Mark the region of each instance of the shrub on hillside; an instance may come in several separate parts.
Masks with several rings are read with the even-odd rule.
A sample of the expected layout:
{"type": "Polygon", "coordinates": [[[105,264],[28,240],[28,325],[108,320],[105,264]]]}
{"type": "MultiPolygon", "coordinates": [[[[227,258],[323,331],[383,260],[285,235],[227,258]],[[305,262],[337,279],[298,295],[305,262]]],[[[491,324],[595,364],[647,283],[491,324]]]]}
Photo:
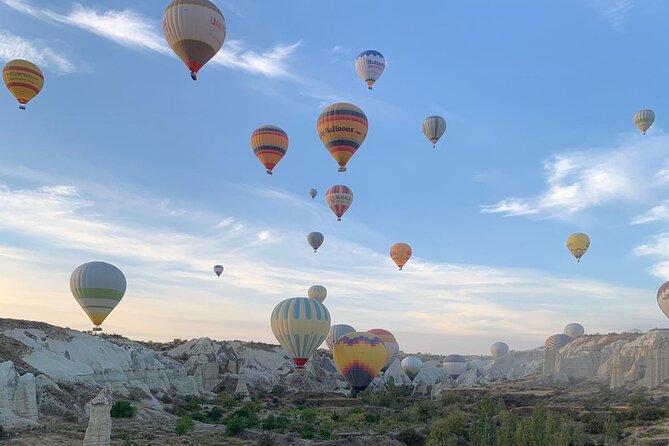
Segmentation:
{"type": "Polygon", "coordinates": [[[175,425],[175,431],[178,436],[181,436],[190,431],[194,431],[195,425],[193,419],[187,416],[182,416],[177,419],[175,425]]]}
{"type": "Polygon", "coordinates": [[[129,401],[121,400],[115,402],[112,406],[110,414],[112,418],[133,418],[136,412],[136,409],[129,401]]]}
{"type": "Polygon", "coordinates": [[[425,446],[425,437],[414,429],[412,428],[408,428],[401,431],[398,435],[397,440],[409,446],[425,446]]]}

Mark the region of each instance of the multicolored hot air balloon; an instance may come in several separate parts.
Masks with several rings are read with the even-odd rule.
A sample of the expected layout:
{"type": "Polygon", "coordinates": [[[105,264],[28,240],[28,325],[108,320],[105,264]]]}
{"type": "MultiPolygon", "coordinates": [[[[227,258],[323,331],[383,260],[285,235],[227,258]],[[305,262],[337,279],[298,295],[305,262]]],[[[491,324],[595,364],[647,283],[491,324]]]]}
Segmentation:
{"type": "Polygon", "coordinates": [[[198,71],[211,59],[216,55],[222,46],[226,35],[226,25],[224,17],[216,5],[208,0],[173,0],[164,11],[162,22],[163,34],[168,44],[189,69],[192,79],[196,81],[198,71]]]}
{"type": "Polygon", "coordinates": [[[508,345],[504,342],[496,342],[492,344],[491,349],[491,353],[494,358],[500,358],[508,355],[509,351],[509,349],[508,345]]]}
{"type": "Polygon", "coordinates": [[[254,130],[250,138],[250,145],[259,161],[265,166],[267,174],[272,175],[274,168],[284,156],[287,151],[289,142],[288,137],[284,130],[276,126],[270,125],[264,125],[254,130]]]}
{"type": "Polygon", "coordinates": [[[309,244],[314,250],[314,252],[317,252],[317,249],[322,245],[324,241],[324,237],[322,233],[318,232],[312,232],[307,235],[307,240],[309,244]]]}
{"type": "Polygon", "coordinates": [[[386,360],[386,350],[381,339],[373,334],[361,332],[353,332],[342,335],[335,344],[332,350],[335,365],[340,374],[346,379],[354,390],[359,391],[365,390],[368,386],[380,372],[386,360]]]}
{"type": "Polygon", "coordinates": [[[400,271],[403,267],[410,258],[412,254],[412,250],[409,244],[403,243],[396,243],[391,246],[390,251],[390,256],[399,268],[400,271]]]}
{"type": "Polygon", "coordinates": [[[572,254],[577,260],[579,263],[581,258],[585,253],[590,245],[590,239],[586,234],[582,233],[574,233],[569,236],[567,240],[566,245],[569,250],[572,254]]]}
{"type": "Polygon", "coordinates": [[[569,323],[564,327],[563,334],[564,334],[571,337],[571,338],[575,339],[584,335],[585,331],[584,326],[578,323],[569,323]]]}
{"type": "Polygon", "coordinates": [[[310,188],[309,194],[313,200],[315,198],[317,194],[317,190],[313,188],[311,190],[310,188]]]}
{"type": "Polygon", "coordinates": [[[414,356],[410,356],[405,358],[401,361],[402,369],[412,382],[417,375],[420,371],[422,367],[422,360],[419,358],[414,356]]]}
{"type": "Polygon", "coordinates": [[[339,165],[339,172],[346,172],[346,164],[363,142],[367,134],[368,128],[368,123],[367,118],[362,110],[353,104],[345,103],[335,103],[324,108],[318,118],[317,123],[317,132],[321,141],[331,155],[339,165]]]}
{"type": "Polygon", "coordinates": [[[394,335],[390,332],[384,329],[373,329],[366,332],[378,336],[382,340],[387,352],[387,359],[382,370],[384,373],[393,362],[396,356],[399,351],[399,346],[394,335]]]}
{"type": "Polygon", "coordinates": [[[444,118],[440,116],[433,115],[425,118],[422,124],[422,131],[428,140],[433,144],[433,148],[436,147],[436,144],[446,131],[447,126],[446,122],[444,118]]]}
{"type": "Polygon", "coordinates": [[[332,352],[335,345],[341,336],[350,333],[357,331],[351,326],[346,324],[336,324],[331,326],[327,337],[326,338],[325,342],[329,350],[332,352]]]}
{"type": "Polygon", "coordinates": [[[105,262],[93,261],[78,266],[72,273],[70,279],[70,288],[73,296],[88,316],[95,326],[92,331],[102,331],[100,326],[107,317],[120,302],[125,293],[127,284],[124,274],[115,266],[105,262]]]}
{"type": "Polygon", "coordinates": [[[371,90],[375,82],[382,74],[386,65],[384,56],[379,52],[375,50],[367,50],[360,53],[355,60],[355,68],[358,75],[367,85],[368,89],[371,90]]]}
{"type": "Polygon", "coordinates": [[[330,326],[330,314],[326,307],[316,300],[302,297],[296,297],[287,299],[279,303],[273,310],[270,321],[272,331],[279,343],[291,356],[297,368],[303,368],[311,354],[322,344],[329,332],[330,326]]]}
{"type": "Polygon", "coordinates": [[[669,281],[661,285],[657,292],[657,302],[662,312],[669,318],[669,281]]]}
{"type": "Polygon", "coordinates": [[[44,77],[40,69],[34,64],[26,60],[18,59],[14,59],[6,63],[2,70],[3,80],[8,90],[12,93],[19,103],[19,107],[22,111],[26,109],[25,105],[32,99],[39,94],[43,87],[44,83],[44,77]]]}
{"type": "Polygon", "coordinates": [[[347,186],[341,185],[336,185],[330,187],[326,192],[325,197],[325,201],[337,217],[340,222],[343,215],[351,205],[353,197],[352,191],[347,186]]]}
{"type": "Polygon", "coordinates": [[[648,109],[644,109],[637,112],[633,117],[633,122],[638,129],[642,131],[644,135],[654,122],[655,118],[655,114],[653,110],[648,109]]]}
{"type": "Polygon", "coordinates": [[[556,334],[549,336],[546,340],[544,345],[546,350],[558,350],[566,345],[573,340],[570,336],[560,333],[561,334],[556,334]]]}
{"type": "Polygon", "coordinates": [[[467,369],[467,360],[462,356],[458,354],[452,354],[445,357],[443,364],[444,369],[446,374],[450,376],[453,379],[457,379],[461,375],[465,373],[467,369]]]}
{"type": "Polygon", "coordinates": [[[213,268],[214,271],[218,278],[220,276],[224,270],[224,267],[221,265],[215,265],[213,268]]]}
{"type": "Polygon", "coordinates": [[[322,303],[326,298],[327,296],[327,290],[324,286],[320,285],[313,285],[308,289],[308,293],[307,293],[309,298],[314,299],[322,303]]]}

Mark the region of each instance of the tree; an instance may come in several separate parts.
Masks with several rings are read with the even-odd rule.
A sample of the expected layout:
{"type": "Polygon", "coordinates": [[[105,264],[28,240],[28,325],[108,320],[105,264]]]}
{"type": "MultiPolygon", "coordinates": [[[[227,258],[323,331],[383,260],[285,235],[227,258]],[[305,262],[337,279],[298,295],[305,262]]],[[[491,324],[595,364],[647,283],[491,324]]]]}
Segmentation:
{"type": "Polygon", "coordinates": [[[621,431],[619,423],[616,417],[610,414],[606,421],[604,428],[604,446],[613,446],[617,445],[620,437],[621,431]]]}
{"type": "Polygon", "coordinates": [[[517,431],[520,425],[520,421],[516,415],[506,410],[502,410],[498,416],[499,426],[497,430],[497,446],[517,446],[516,439],[517,431]]]}
{"type": "Polygon", "coordinates": [[[176,419],[175,429],[176,435],[180,436],[190,431],[193,431],[195,427],[193,419],[188,416],[183,416],[176,419]]]}
{"type": "Polygon", "coordinates": [[[110,414],[112,418],[133,418],[137,409],[128,401],[121,400],[116,402],[112,406],[110,414]]]}
{"type": "Polygon", "coordinates": [[[485,396],[478,404],[476,417],[470,429],[470,438],[473,444],[477,446],[496,446],[496,437],[494,415],[495,417],[495,409],[492,402],[489,397],[485,396]]]}

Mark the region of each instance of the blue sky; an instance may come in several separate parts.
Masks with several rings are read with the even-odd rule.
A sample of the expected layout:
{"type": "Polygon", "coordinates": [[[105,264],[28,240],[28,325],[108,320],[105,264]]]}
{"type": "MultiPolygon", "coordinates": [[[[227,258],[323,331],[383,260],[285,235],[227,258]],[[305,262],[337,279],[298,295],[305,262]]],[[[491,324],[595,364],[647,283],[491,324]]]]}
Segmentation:
{"type": "Polygon", "coordinates": [[[663,131],[669,66],[661,56],[669,50],[665,21],[669,7],[664,1],[607,0],[548,2],[429,2],[414,10],[370,1],[368,15],[353,3],[218,1],[229,30],[222,51],[192,83],[185,68],[165,45],[159,25],[165,1],[87,3],[0,0],[0,59],[27,58],[41,66],[46,76],[44,91],[21,114],[8,91],[0,97],[0,121],[4,129],[0,149],[0,220],[1,314],[85,329],[89,324],[69,293],[68,276],[78,264],[95,259],[111,261],[125,272],[130,284],[126,298],[105,323],[105,330],[153,340],[203,336],[274,341],[267,320],[274,305],[283,298],[304,295],[309,284],[322,283],[331,292],[326,303],[336,321],[364,329],[380,327],[394,331],[404,351],[483,353],[493,341],[505,340],[515,349],[534,347],[569,322],[580,321],[592,333],[656,327],[666,323],[655,301],[655,289],[669,277],[669,136],[663,131]],[[314,124],[321,107],[336,101],[354,102],[366,112],[370,123],[367,139],[342,175],[317,137],[314,124]],[[261,124],[280,125],[291,138],[288,153],[270,178],[247,145],[251,131],[261,124]],[[388,68],[370,93],[353,70],[355,54],[371,47],[384,53],[388,68]],[[346,184],[354,191],[354,203],[339,224],[323,202],[323,191],[332,184],[346,184]],[[423,117],[440,113],[448,122],[448,131],[434,151],[419,130],[423,117]],[[586,231],[593,241],[581,264],[576,264],[563,245],[568,233],[586,231]],[[386,254],[396,240],[411,243],[415,256],[400,274],[386,254]],[[630,120],[640,108],[654,108],[658,120],[644,138],[630,120]],[[325,233],[326,242],[316,256],[307,246],[306,233],[316,230],[325,233]],[[210,270],[216,262],[227,268],[219,281],[210,270]],[[320,191],[315,201],[306,194],[312,186],[320,191]]]}

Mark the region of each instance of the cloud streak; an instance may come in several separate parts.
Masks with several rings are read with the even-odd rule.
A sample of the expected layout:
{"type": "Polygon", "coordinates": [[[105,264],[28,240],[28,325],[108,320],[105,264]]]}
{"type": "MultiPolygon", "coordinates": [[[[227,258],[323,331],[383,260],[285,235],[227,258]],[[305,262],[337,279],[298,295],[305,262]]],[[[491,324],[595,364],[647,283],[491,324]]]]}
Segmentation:
{"type": "Polygon", "coordinates": [[[39,66],[56,72],[60,74],[69,74],[77,71],[75,65],[65,56],[42,44],[42,42],[30,40],[4,31],[0,31],[0,60],[9,60],[17,58],[27,59],[35,63],[39,66]]]}

